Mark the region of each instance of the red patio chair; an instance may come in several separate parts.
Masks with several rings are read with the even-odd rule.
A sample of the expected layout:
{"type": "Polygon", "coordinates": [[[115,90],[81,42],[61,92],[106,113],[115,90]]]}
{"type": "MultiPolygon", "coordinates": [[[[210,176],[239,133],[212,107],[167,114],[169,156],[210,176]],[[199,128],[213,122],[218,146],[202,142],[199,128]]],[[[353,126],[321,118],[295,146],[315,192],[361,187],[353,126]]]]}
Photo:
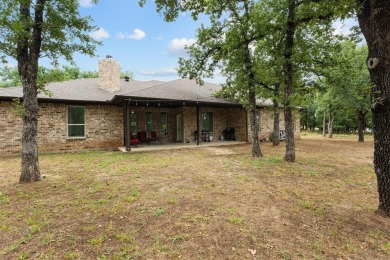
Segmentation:
{"type": "Polygon", "coordinates": [[[130,133],[130,145],[138,146],[136,145],[140,144],[140,140],[132,135],[132,133],[130,133]]]}
{"type": "Polygon", "coordinates": [[[150,140],[147,138],[146,132],[137,132],[137,138],[138,138],[140,142],[145,142],[149,143],[150,140]]]}
{"type": "Polygon", "coordinates": [[[153,141],[155,141],[159,143],[160,144],[162,144],[162,138],[158,136],[156,131],[151,131],[150,134],[150,139],[153,141]]]}

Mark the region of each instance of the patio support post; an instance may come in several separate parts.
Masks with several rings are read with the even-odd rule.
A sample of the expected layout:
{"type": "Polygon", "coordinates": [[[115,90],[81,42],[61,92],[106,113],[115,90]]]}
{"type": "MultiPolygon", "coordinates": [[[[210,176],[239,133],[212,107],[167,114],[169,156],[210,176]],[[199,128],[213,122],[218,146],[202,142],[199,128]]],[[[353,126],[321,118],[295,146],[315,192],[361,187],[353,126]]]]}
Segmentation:
{"type": "Polygon", "coordinates": [[[126,100],[125,103],[126,108],[125,115],[125,128],[126,138],[125,136],[126,144],[126,151],[131,151],[130,133],[130,104],[129,100],[126,100]]]}
{"type": "Polygon", "coordinates": [[[197,139],[196,141],[198,146],[200,143],[200,134],[201,136],[200,129],[200,113],[199,104],[197,101],[197,108],[196,106],[197,116],[197,139]]]}

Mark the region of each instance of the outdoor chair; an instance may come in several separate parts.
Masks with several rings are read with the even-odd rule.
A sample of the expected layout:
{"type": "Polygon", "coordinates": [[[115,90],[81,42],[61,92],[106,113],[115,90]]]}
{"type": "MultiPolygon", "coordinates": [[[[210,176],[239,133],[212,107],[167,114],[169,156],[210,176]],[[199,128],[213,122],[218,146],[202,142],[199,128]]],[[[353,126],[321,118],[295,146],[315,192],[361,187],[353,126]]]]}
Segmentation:
{"type": "Polygon", "coordinates": [[[230,140],[236,141],[235,134],[235,129],[233,128],[226,128],[223,133],[224,137],[224,140],[227,140],[232,141],[230,140]]]}
{"type": "Polygon", "coordinates": [[[137,132],[137,136],[140,142],[142,143],[146,142],[149,143],[150,141],[151,140],[147,138],[146,132],[137,132]]]}
{"type": "Polygon", "coordinates": [[[209,131],[203,130],[201,131],[202,141],[206,142],[210,142],[211,140],[211,135],[209,131]]]}
{"type": "Polygon", "coordinates": [[[155,141],[157,143],[162,144],[162,138],[158,136],[156,131],[151,131],[150,133],[150,137],[151,141],[155,141]]]}
{"type": "Polygon", "coordinates": [[[136,146],[140,144],[140,140],[139,139],[135,137],[130,133],[130,145],[132,145],[136,146]]]}

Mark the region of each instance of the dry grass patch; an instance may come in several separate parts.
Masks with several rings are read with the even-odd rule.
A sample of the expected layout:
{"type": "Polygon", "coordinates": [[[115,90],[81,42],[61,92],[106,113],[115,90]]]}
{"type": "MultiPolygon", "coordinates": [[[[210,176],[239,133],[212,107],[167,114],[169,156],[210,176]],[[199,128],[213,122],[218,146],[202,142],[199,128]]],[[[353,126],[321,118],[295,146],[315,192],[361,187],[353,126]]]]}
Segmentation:
{"type": "Polygon", "coordinates": [[[0,259],[7,259],[170,259],[175,258],[192,259],[388,259],[390,255],[390,221],[375,214],[377,203],[376,181],[372,164],[373,142],[359,143],[345,137],[331,140],[322,138],[306,138],[297,142],[297,163],[291,164],[283,162],[284,143],[279,147],[274,147],[269,143],[262,143],[263,158],[255,159],[250,157],[250,145],[170,151],[156,153],[126,154],[118,152],[95,152],[71,154],[48,154],[40,157],[43,180],[37,183],[23,185],[17,184],[20,168],[20,158],[0,158],[0,259]]]}

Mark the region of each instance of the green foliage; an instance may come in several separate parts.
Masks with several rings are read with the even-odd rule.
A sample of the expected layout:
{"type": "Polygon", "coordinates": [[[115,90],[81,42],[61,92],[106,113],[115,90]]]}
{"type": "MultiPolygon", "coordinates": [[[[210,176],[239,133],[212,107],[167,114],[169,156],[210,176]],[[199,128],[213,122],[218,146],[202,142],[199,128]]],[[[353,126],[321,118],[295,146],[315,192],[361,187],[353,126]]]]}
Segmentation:
{"type": "MultiPolygon", "coordinates": [[[[98,72],[94,71],[83,71],[79,68],[74,66],[64,66],[61,68],[47,68],[39,65],[38,72],[38,85],[43,85],[50,82],[58,82],[72,80],[76,79],[91,78],[98,78],[98,72]]],[[[0,87],[10,87],[21,86],[22,84],[18,71],[17,67],[9,67],[5,66],[0,69],[0,79],[1,77],[0,87]]],[[[129,75],[132,76],[132,74],[129,75]]]]}
{"type": "MultiPolygon", "coordinates": [[[[248,103],[248,77],[253,74],[252,84],[256,85],[257,97],[272,98],[281,103],[284,99],[280,94],[279,86],[284,84],[285,76],[281,71],[283,71],[285,53],[285,36],[287,21],[286,13],[288,5],[288,0],[268,1],[270,0],[254,1],[249,0],[241,1],[199,1],[195,3],[191,1],[157,0],[156,3],[158,12],[162,13],[167,21],[173,21],[180,12],[190,11],[195,18],[202,12],[210,18],[210,27],[201,26],[197,31],[197,42],[193,45],[188,47],[189,59],[179,58],[179,75],[196,79],[202,84],[202,78],[212,77],[216,71],[225,76],[227,81],[222,90],[218,95],[237,100],[247,107],[248,103]]],[[[294,93],[291,97],[292,104],[301,105],[306,99],[302,98],[304,93],[310,92],[319,87],[313,80],[319,73],[319,67],[327,66],[331,62],[334,51],[337,47],[338,37],[333,34],[332,21],[337,18],[345,18],[351,16],[355,5],[354,1],[345,1],[341,4],[328,0],[323,1],[303,1],[296,4],[295,30],[294,39],[295,43],[292,56],[294,93]]],[[[139,2],[145,4],[145,0],[139,2]]]]}
{"type": "MultiPolygon", "coordinates": [[[[218,95],[226,98],[235,99],[250,111],[252,135],[252,156],[261,156],[260,147],[256,146],[257,132],[255,122],[256,97],[272,98],[277,110],[277,104],[283,101],[285,109],[285,121],[287,141],[285,160],[290,161],[295,161],[294,143],[290,140],[294,136],[292,124],[292,106],[297,105],[302,101],[302,93],[310,90],[316,71],[317,64],[324,64],[328,57],[329,49],[334,46],[332,23],[334,19],[351,16],[356,3],[351,0],[336,3],[332,0],[312,1],[280,0],[264,0],[260,1],[246,0],[225,1],[221,0],[207,1],[190,1],[156,0],[157,11],[163,14],[167,21],[172,21],[178,16],[179,12],[190,11],[195,20],[200,12],[206,14],[210,20],[210,25],[207,29],[203,24],[197,31],[197,42],[188,48],[189,59],[180,58],[178,71],[180,76],[195,79],[202,84],[202,78],[213,76],[216,71],[226,77],[226,81],[218,95]]],[[[147,0],[139,0],[140,6],[144,5],[147,0]]]]}
{"type": "MultiPolygon", "coordinates": [[[[79,68],[75,66],[66,66],[51,68],[47,68],[39,65],[38,72],[38,85],[43,87],[46,83],[55,82],[59,82],[73,80],[77,79],[96,78],[98,77],[98,71],[83,71],[79,68]]],[[[0,70],[0,87],[12,87],[21,86],[22,84],[18,71],[16,67],[3,66],[0,70]]],[[[134,76],[131,71],[121,71],[120,76],[122,78],[126,77],[133,78],[134,76]]]]}
{"type": "MultiPolygon", "coordinates": [[[[37,96],[39,91],[44,91],[45,80],[38,77],[39,59],[45,57],[49,59],[53,65],[57,66],[59,58],[63,57],[66,61],[73,62],[72,56],[74,52],[93,56],[95,52],[95,46],[101,43],[90,37],[90,33],[98,28],[92,25],[91,17],[82,17],[78,10],[80,1],[72,0],[59,0],[55,1],[37,0],[33,1],[27,0],[3,0],[0,4],[0,58],[4,64],[6,58],[14,58],[17,62],[18,71],[23,87],[23,95],[24,117],[23,132],[22,147],[24,156],[22,162],[22,172],[19,182],[29,182],[41,180],[38,159],[38,150],[36,134],[38,125],[36,119],[38,115],[38,107],[37,96]],[[34,147],[34,149],[27,149],[27,147],[34,147]]],[[[92,0],[95,4],[98,0],[92,0]]]]}
{"type": "Polygon", "coordinates": [[[0,69],[0,80],[1,78],[0,84],[0,88],[16,86],[20,86],[22,85],[21,82],[20,77],[18,73],[17,67],[5,66],[0,69]]]}
{"type": "MultiPolygon", "coordinates": [[[[335,51],[332,57],[333,65],[322,68],[323,76],[318,79],[318,83],[324,86],[325,91],[318,94],[315,100],[317,107],[317,113],[322,115],[324,110],[326,111],[326,117],[329,118],[331,116],[335,117],[334,128],[344,130],[357,128],[357,116],[359,112],[370,115],[371,86],[368,72],[365,63],[365,57],[367,57],[367,45],[360,46],[356,43],[352,41],[345,41],[340,44],[340,47],[337,52],[335,51]]],[[[322,117],[318,119],[317,124],[321,124],[322,117]]],[[[367,118],[365,123],[369,126],[367,118]]]]}
{"type": "Polygon", "coordinates": [[[25,37],[31,47],[39,49],[39,57],[48,57],[54,64],[58,64],[58,59],[63,56],[67,61],[72,61],[72,53],[78,52],[92,56],[95,51],[95,46],[100,43],[90,37],[88,33],[97,28],[91,24],[92,20],[90,17],[82,17],[78,10],[79,2],[63,0],[57,1],[33,1],[35,2],[21,0],[17,1],[11,0],[4,0],[0,6],[0,26],[2,29],[0,36],[1,41],[0,48],[0,57],[4,59],[8,56],[18,59],[18,46],[21,47],[19,43],[21,37],[25,37]],[[37,36],[33,33],[39,33],[36,28],[38,22],[34,16],[39,4],[42,4],[43,12],[42,11],[43,20],[41,24],[42,31],[40,35],[41,37],[41,42],[37,41],[37,36]],[[30,9],[31,13],[27,17],[21,16],[19,5],[21,4],[30,9]]]}
{"type": "Polygon", "coordinates": [[[123,79],[126,77],[133,78],[134,78],[134,76],[133,72],[132,72],[128,70],[124,71],[121,71],[120,74],[120,78],[123,79]]]}
{"type": "Polygon", "coordinates": [[[13,101],[13,108],[12,112],[19,116],[23,118],[25,115],[25,111],[21,103],[19,98],[14,98],[13,101]]]}

